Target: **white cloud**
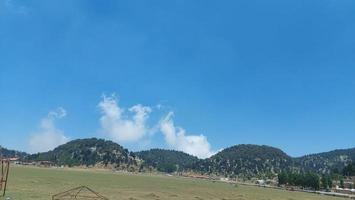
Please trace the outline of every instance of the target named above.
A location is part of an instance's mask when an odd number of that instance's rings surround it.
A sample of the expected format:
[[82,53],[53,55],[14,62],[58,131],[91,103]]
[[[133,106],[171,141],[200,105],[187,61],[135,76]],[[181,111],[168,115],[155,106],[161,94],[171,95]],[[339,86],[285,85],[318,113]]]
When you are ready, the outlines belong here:
[[29,13],[30,11],[30,9],[26,6],[19,3],[18,1],[14,0],[4,0],[4,4],[6,9],[11,13],[16,14],[20,14],[25,15]]
[[132,116],[126,114],[123,108],[119,107],[117,98],[113,95],[108,97],[104,96],[102,100],[97,106],[101,109],[102,115],[100,119],[101,128],[104,133],[109,135],[114,141],[121,142],[136,142],[140,140],[150,132],[149,128],[146,127],[146,122],[152,110],[150,107],[140,105],[140,104],[134,106],[128,109],[129,113],[134,115]]
[[53,119],[57,118],[60,119],[66,116],[67,114],[66,110],[61,107],[58,108],[54,111],[50,111],[48,114],[48,118]]
[[60,107],[54,111],[50,111],[46,117],[42,119],[40,124],[39,127],[39,131],[31,136],[31,137],[29,141],[29,149],[31,153],[43,152],[54,149],[56,147],[69,141],[69,138],[64,135],[63,131],[62,131],[55,126],[55,121],[58,119],[64,118],[67,114],[66,110]]
[[170,112],[167,116],[160,121],[160,131],[165,135],[165,140],[170,147],[183,152],[196,156],[200,158],[207,158],[211,156],[217,152],[212,151],[209,143],[205,135],[186,135],[186,131],[180,127],[176,127],[172,118],[173,116],[173,112]]

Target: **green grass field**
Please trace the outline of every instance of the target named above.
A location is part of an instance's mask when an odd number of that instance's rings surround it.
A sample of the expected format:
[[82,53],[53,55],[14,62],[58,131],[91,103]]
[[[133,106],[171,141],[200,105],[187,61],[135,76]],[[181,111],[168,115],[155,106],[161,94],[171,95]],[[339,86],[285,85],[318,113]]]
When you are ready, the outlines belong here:
[[180,200],[321,200],[342,199],[340,198],[323,196],[319,195],[262,188],[251,186],[234,186],[230,184],[201,180],[154,175],[132,175],[105,171],[54,169],[35,168],[23,167],[12,167],[9,178],[8,188],[6,196],[14,200],[50,200],[53,194],[75,187],[83,185],[88,186],[112,200],[161,200],[165,199]]

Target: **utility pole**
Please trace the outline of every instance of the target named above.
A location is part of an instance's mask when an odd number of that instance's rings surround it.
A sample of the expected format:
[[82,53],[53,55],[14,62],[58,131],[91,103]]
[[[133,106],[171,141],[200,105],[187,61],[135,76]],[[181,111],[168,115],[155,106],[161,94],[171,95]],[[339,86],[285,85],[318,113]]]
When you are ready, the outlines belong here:
[[0,183],[0,190],[2,194],[0,194],[2,197],[5,196],[7,184],[8,176],[10,168],[10,160],[8,159],[2,159],[0,160],[1,166]]

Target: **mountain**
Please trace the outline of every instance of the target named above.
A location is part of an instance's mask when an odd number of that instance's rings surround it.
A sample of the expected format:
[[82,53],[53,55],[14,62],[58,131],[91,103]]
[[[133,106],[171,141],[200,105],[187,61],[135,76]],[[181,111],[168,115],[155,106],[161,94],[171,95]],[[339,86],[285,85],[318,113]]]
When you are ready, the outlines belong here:
[[71,141],[65,144],[59,146],[53,150],[48,152],[34,154],[27,157],[26,159],[30,161],[51,161],[57,165],[80,166],[102,166],[106,167],[109,165],[117,169],[130,169],[132,170],[138,167],[138,163],[139,161],[134,154],[125,149],[121,146],[111,141],[107,141],[102,139],[91,138],[89,139],[80,139]]
[[137,152],[135,154],[143,160],[143,165],[146,167],[151,167],[155,168],[159,171],[166,172],[170,173],[174,171],[183,171],[189,169],[191,169],[194,163],[195,163],[199,160],[197,157],[187,154],[183,152],[173,150],[153,149],[150,150]]
[[340,171],[348,164],[352,162],[355,162],[355,148],[350,148],[352,149],[342,149],[321,153],[308,155],[297,158],[295,158],[295,162],[305,171],[311,171],[319,173],[329,173],[336,168],[339,172]]
[[194,170],[202,172],[206,174],[213,174],[221,176],[238,177],[236,176],[248,177],[252,177],[257,175],[264,176],[270,176],[283,170],[288,170],[292,168],[293,164],[293,159],[285,153],[279,149],[272,147],[263,145],[261,146],[259,145],[243,144],[230,147],[225,149],[213,156],[207,159],[203,160],[196,164]]
[[74,140],[59,146],[51,151],[29,155],[21,152],[10,150],[0,147],[0,156],[7,157],[19,157],[24,161],[49,161],[59,166],[63,165],[70,166],[89,166],[113,168],[120,170],[137,171],[156,170],[169,173],[174,172],[193,172],[201,174],[231,177],[249,178],[254,177],[273,177],[278,173],[282,171],[311,172],[315,172],[319,174],[329,173],[334,170],[341,172],[351,162],[355,162],[355,148],[338,150],[292,158],[280,149],[264,145],[241,144],[227,148],[207,159],[199,159],[193,156],[179,151],[158,149],[153,149],[134,153],[129,151],[116,143],[101,139],[91,138]]
[[0,158],[14,158],[14,157],[18,158],[22,158],[28,155],[29,154],[27,154],[23,152],[12,150],[7,149],[1,146],[0,147]]

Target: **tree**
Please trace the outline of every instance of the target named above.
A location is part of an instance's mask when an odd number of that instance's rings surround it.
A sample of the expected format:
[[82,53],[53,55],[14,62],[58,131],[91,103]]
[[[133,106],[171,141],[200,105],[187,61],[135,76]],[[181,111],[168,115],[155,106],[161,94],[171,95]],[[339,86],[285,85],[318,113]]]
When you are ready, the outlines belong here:
[[334,168],[332,171],[332,174],[339,174],[339,169],[338,168]]
[[330,175],[324,175],[323,173],[321,180],[321,182],[322,188],[327,189],[332,188],[332,179]]
[[340,180],[340,188],[344,188],[344,181],[342,177]]
[[288,177],[286,172],[282,172],[278,174],[278,183],[279,185],[283,185],[287,184],[288,180]]
[[349,163],[343,170],[343,175],[346,176],[355,176],[355,163]]
[[176,171],[177,169],[176,165],[167,163],[162,164],[158,165],[157,169],[162,172],[171,173]]
[[327,189],[327,185],[328,186],[327,180],[325,175],[322,175],[321,182],[321,184],[322,188]]
[[308,172],[310,173],[305,174],[304,179],[304,186],[307,187],[311,188],[315,190],[319,190],[320,185],[319,182],[320,184],[319,176],[317,174],[313,173]]
[[[319,190],[320,184],[320,180],[318,175],[314,173],[309,173],[303,174],[305,173],[289,172],[283,172],[278,175],[279,183],[279,185],[286,184],[295,186],[299,186],[307,188],[311,188],[315,190]],[[325,188],[330,187],[332,181],[331,180],[330,176],[323,179],[322,180]]]
[[332,180],[331,176],[328,176],[328,188],[332,188],[333,184],[333,180]]

